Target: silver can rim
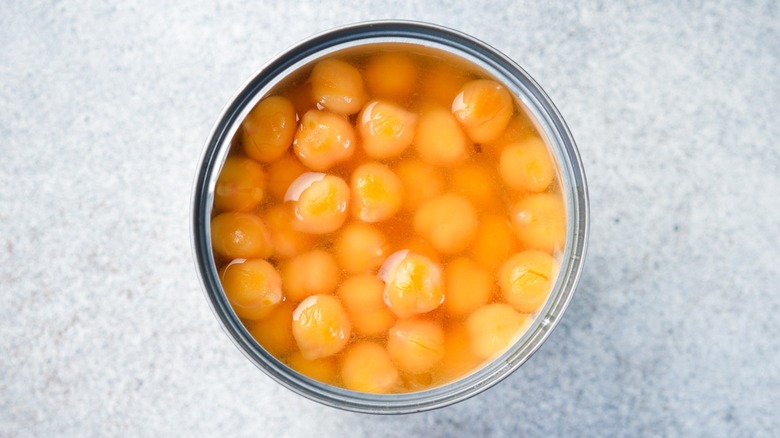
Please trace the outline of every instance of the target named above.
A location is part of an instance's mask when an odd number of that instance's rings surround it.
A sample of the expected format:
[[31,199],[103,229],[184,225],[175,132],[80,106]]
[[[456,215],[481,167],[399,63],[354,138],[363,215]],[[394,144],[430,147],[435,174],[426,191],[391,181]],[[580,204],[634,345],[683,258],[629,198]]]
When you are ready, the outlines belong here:
[[[298,394],[322,404],[350,411],[375,414],[404,414],[438,409],[469,398],[494,386],[522,365],[537,351],[560,321],[576,289],[584,264],[589,232],[589,205],[587,185],[581,158],[571,133],[555,105],[533,78],[511,59],[482,41],[456,30],[425,22],[398,20],[385,20],[356,23],[329,30],[304,40],[276,57],[258,70],[231,98],[212,129],[201,157],[193,186],[190,231],[193,256],[202,287],[214,314],[229,337],[245,356],[275,381]],[[256,343],[233,311],[221,287],[210,243],[210,221],[216,177],[226,156],[234,133],[244,116],[271,85],[300,64],[344,48],[387,42],[409,43],[441,49],[477,64],[509,86],[532,114],[556,154],[567,211],[567,241],[558,278],[550,297],[527,331],[504,353],[468,376],[429,390],[399,394],[374,394],[355,392],[318,382],[296,373],[277,360]]]

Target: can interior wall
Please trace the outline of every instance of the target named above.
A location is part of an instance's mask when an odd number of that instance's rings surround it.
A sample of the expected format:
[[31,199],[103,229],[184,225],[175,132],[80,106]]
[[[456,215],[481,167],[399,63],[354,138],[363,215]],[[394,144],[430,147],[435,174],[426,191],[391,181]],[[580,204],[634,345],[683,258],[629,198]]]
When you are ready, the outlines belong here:
[[[430,24],[406,21],[383,21],[361,23],[332,30],[305,40],[265,65],[235,94],[221,114],[206,144],[193,189],[191,235],[196,266],[206,295],[214,313],[234,343],[248,358],[277,382],[299,394],[323,404],[351,411],[380,414],[397,414],[424,411],[450,405],[479,393],[496,384],[525,362],[541,345],[559,321],[575,290],[583,265],[588,233],[588,200],[585,176],[575,143],[561,115],[539,85],[521,68],[511,60],[488,45],[460,32]],[[407,44],[443,51],[475,65],[507,86],[534,122],[538,131],[550,147],[557,163],[567,213],[567,236],[559,274],[548,300],[528,330],[506,352],[466,377],[429,390],[400,394],[374,394],[354,392],[323,384],[300,375],[278,361],[255,342],[233,311],[222,289],[211,248],[210,225],[216,180],[241,122],[258,101],[286,77],[299,69],[333,53],[361,46],[386,43]]]

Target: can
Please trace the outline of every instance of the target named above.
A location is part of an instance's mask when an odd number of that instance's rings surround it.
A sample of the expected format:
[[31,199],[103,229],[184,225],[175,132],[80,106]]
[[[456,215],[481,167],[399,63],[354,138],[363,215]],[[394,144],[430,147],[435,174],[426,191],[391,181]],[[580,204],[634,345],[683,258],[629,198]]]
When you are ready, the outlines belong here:
[[[326,405],[350,411],[377,414],[404,414],[440,408],[469,398],[495,385],[527,361],[539,348],[559,322],[576,288],[583,266],[588,237],[589,206],[585,175],[575,142],[564,120],[550,99],[536,82],[517,64],[494,48],[464,33],[436,25],[411,21],[375,21],[350,25],[327,31],[301,42],[266,64],[237,91],[220,115],[206,143],[195,180],[192,198],[191,237],[196,268],[210,306],[226,333],[245,356],[275,381],[303,396]],[[558,278],[547,301],[527,331],[504,353],[468,376],[429,390],[399,394],[374,394],[354,392],[308,379],[290,369],[265,351],[250,335],[232,309],[221,286],[211,246],[210,223],[217,177],[241,123],[254,105],[280,81],[300,68],[336,52],[363,46],[389,43],[414,45],[427,49],[439,50],[475,65],[502,82],[516,97],[533,120],[557,161],[567,217],[567,236]]]

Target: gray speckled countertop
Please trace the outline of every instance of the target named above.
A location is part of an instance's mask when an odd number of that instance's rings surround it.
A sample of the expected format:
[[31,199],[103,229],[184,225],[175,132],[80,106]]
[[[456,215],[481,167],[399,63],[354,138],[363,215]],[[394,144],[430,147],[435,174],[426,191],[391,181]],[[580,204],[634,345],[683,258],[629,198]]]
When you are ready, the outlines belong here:
[[[780,430],[780,204],[780,5],[775,1],[566,3],[500,1],[488,7],[465,1],[402,3],[379,1],[303,2],[257,2],[181,4],[176,2],[4,2],[0,7],[0,398],[0,436],[621,436],[771,436]],[[470,33],[511,56],[543,86],[566,119],[579,146],[590,184],[592,220],[590,247],[581,284],[561,324],[533,358],[509,378],[480,396],[438,411],[397,417],[377,417],[337,411],[307,400],[277,385],[245,359],[218,326],[199,287],[188,241],[190,192],[199,156],[213,123],[234,91],[267,60],[295,42],[336,25],[377,18],[408,18],[438,23]]]

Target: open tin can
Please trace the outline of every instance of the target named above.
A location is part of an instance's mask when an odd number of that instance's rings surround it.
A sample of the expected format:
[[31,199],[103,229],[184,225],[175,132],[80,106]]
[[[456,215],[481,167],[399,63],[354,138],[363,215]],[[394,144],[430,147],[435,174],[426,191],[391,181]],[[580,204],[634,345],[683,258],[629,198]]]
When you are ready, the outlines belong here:
[[[222,327],[245,356],[277,382],[305,397],[330,406],[352,411],[379,414],[398,414],[425,411],[453,404],[479,393],[496,384],[524,363],[538,349],[561,319],[576,287],[583,265],[588,229],[588,198],[585,177],[575,143],[562,117],[539,85],[517,64],[490,46],[465,34],[435,25],[406,21],[378,21],[346,26],[320,34],[298,44],[262,67],[232,98],[217,121],[206,144],[195,182],[192,203],[192,240],[196,266],[207,298]],[[211,243],[211,221],[217,179],[242,122],[254,106],[282,81],[322,59],[338,53],[389,45],[403,45],[445,55],[470,65],[504,85],[533,122],[536,130],[547,145],[556,164],[556,171],[565,208],[566,224],[565,244],[561,249],[558,275],[544,306],[538,311],[527,329],[510,347],[475,371],[461,378],[431,389],[397,394],[375,394],[351,391],[310,379],[294,371],[271,355],[254,340],[232,308],[222,287]]]

